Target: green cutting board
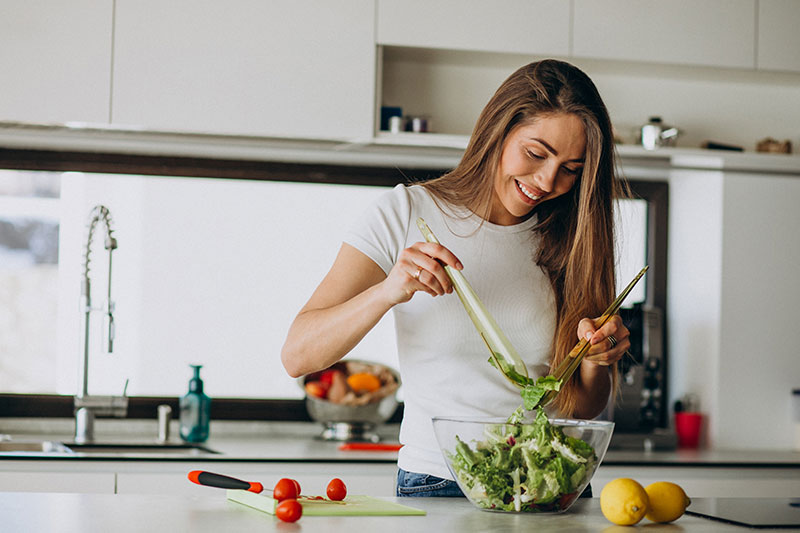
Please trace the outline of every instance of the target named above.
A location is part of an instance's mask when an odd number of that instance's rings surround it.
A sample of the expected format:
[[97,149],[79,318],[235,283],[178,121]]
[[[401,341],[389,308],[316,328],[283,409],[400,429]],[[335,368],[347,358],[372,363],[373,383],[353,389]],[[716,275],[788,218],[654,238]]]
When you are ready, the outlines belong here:
[[[425,515],[426,511],[385,500],[362,495],[348,495],[342,504],[332,503],[326,503],[326,501],[301,500],[304,516],[404,516]],[[242,490],[227,490],[227,499],[256,509],[270,514],[274,514],[277,501],[270,496]]]

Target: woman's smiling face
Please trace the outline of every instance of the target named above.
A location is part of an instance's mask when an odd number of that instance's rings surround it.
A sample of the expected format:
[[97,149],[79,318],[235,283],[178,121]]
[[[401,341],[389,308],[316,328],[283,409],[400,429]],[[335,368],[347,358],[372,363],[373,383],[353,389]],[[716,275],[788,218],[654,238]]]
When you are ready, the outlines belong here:
[[586,136],[583,122],[574,114],[548,114],[514,127],[504,142],[498,170],[494,180],[494,193],[489,222],[500,225],[514,225],[528,218],[536,205],[564,194],[572,188],[581,172],[584,163],[586,144]]

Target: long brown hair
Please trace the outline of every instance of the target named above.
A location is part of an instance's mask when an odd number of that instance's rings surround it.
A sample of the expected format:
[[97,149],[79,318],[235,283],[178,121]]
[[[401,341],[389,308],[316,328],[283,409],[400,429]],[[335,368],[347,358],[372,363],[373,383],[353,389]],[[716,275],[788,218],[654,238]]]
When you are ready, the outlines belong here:
[[[607,110],[594,84],[586,74],[569,63],[553,60],[544,60],[521,67],[503,82],[481,113],[459,165],[447,174],[422,184],[437,197],[451,204],[464,206],[488,220],[494,188],[494,181],[505,139],[515,127],[549,114],[573,114],[581,120],[585,130],[587,143],[583,170],[570,191],[535,208],[538,219],[535,229],[541,236],[536,262],[547,274],[555,294],[557,319],[551,370],[562,361],[577,341],[577,324],[584,317],[598,317],[615,297],[614,225],[614,199],[629,196],[627,185],[615,174],[613,132]],[[576,411],[580,373],[576,372],[555,399],[555,406],[561,415],[570,416]],[[617,391],[618,371],[612,367],[612,390]]]

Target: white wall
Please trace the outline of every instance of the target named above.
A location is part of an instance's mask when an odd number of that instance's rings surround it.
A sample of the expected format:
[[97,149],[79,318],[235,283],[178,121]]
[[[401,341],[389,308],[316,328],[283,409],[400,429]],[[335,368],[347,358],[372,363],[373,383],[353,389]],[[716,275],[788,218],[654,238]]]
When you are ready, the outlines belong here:
[[[70,175],[63,188],[64,208],[71,212],[62,219],[62,243],[60,259],[63,289],[59,304],[59,393],[74,394],[82,351],[78,305],[86,218],[94,205],[101,203],[109,207],[119,247],[113,254],[112,298],[116,303],[117,339],[113,355],[104,355],[101,340],[104,331],[100,312],[91,324],[90,393],[120,395],[125,379],[130,378],[129,394],[176,396],[185,393],[190,374],[189,364],[203,364],[206,389],[211,396],[268,397],[303,397],[302,389],[285,372],[278,357],[291,321],[332,264],[345,232],[366,205],[386,189],[382,187],[340,186],[271,182],[77,174]],[[397,366],[393,322],[389,315],[348,356]],[[98,237],[92,253],[92,292],[96,305],[102,305],[106,293],[107,257]]]
[[[699,409],[706,414],[716,412],[718,398],[719,336],[722,259],[722,200],[723,180],[721,172],[711,171],[675,170],[670,173],[669,211],[668,276],[667,288],[668,292],[667,339],[669,405],[677,398],[689,393],[699,395]],[[712,423],[717,424],[716,417],[711,417]]]

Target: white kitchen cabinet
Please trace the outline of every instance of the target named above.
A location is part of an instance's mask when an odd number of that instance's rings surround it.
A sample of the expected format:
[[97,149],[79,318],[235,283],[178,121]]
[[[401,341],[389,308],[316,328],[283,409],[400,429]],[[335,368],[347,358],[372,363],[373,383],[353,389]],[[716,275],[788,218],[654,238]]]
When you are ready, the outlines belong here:
[[573,56],[602,59],[753,69],[755,65],[755,0],[706,0],[699,2],[692,0],[674,0],[667,2],[656,0],[574,0]]
[[759,0],[757,44],[757,68],[764,70],[780,70],[800,72],[800,33],[798,29],[800,25],[800,3],[796,0]]
[[0,4],[0,71],[4,72],[0,96],[0,121],[14,121],[38,123],[88,122],[95,123],[107,123],[109,119],[109,107],[111,72],[112,0],[42,0],[35,2],[24,0],[3,0]]
[[343,0],[335,2],[237,0],[229,3],[212,0],[117,0],[115,16],[112,123],[158,130],[270,136],[349,139],[372,136],[375,75],[374,1],[370,0]]
[[570,3],[562,0],[436,0],[378,0],[377,27],[377,44],[442,49],[467,50],[565,56],[569,54]]

